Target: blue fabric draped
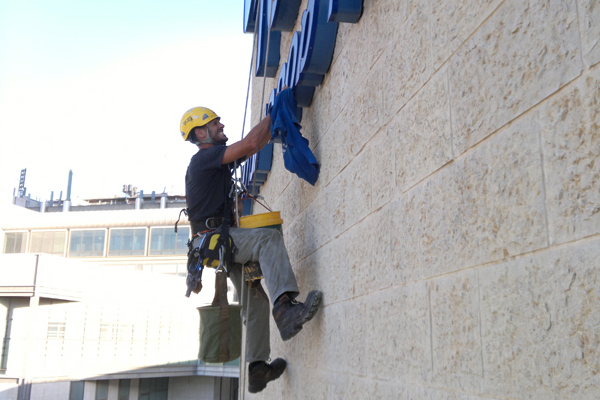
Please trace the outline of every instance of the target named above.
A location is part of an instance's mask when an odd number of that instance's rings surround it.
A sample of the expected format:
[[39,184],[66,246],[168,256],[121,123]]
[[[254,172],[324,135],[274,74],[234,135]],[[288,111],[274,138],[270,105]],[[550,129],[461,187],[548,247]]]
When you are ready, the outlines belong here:
[[314,186],[318,178],[320,166],[309,147],[309,141],[303,137],[300,131],[301,126],[296,117],[297,102],[291,89],[285,89],[279,93],[275,100],[271,112],[271,134],[273,139],[281,136],[284,164],[286,169],[308,182]]

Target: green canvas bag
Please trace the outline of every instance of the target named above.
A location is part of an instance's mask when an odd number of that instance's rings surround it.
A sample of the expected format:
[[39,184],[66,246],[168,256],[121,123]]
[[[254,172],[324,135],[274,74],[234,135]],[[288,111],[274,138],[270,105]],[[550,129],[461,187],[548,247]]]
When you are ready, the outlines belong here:
[[199,359],[207,363],[222,363],[234,360],[240,357],[241,351],[241,339],[242,335],[241,314],[241,305],[229,305],[227,298],[227,288],[226,281],[227,277],[225,272],[217,272],[215,279],[215,296],[211,306],[202,307],[198,308],[200,315],[200,344]]

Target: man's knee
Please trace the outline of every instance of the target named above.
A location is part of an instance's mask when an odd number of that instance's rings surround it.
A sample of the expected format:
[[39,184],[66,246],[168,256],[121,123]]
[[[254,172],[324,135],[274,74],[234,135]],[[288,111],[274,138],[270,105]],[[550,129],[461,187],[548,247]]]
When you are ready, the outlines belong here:
[[269,228],[256,228],[261,237],[268,241],[272,240],[279,241],[283,238],[281,234],[278,230]]

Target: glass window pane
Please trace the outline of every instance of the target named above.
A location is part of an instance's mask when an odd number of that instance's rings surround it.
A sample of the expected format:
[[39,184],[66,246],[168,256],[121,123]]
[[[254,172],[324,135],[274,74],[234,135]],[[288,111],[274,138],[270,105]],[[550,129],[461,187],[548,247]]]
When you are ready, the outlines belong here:
[[47,339],[64,339],[65,331],[66,327],[66,323],[62,322],[48,322],[47,331]]
[[61,256],[64,254],[64,250],[66,235],[66,231],[48,231],[46,232],[32,232],[31,237],[31,243],[29,251],[31,253],[39,253],[52,254]]
[[122,379],[119,381],[119,385],[118,400],[129,400],[130,388],[130,379]]
[[110,234],[110,239],[109,256],[143,255],[144,255],[146,233],[146,229],[111,229]]
[[150,255],[157,255],[182,254],[187,254],[187,242],[189,238],[189,227],[179,227],[177,235],[172,227],[168,228],[153,228],[151,231],[151,242]]
[[37,253],[41,252],[42,248],[43,238],[40,234],[41,233],[33,232],[31,238],[30,249],[30,253]]
[[80,250],[80,245],[82,232],[80,231],[72,231],[70,235],[71,237],[69,249],[70,254],[79,252]]
[[69,400],[83,400],[84,396],[84,390],[85,382],[81,381],[77,382],[71,382],[70,387]]
[[101,256],[103,255],[104,245],[104,231],[94,231],[93,244],[93,255],[96,256]]
[[96,381],[96,393],[95,400],[107,400],[108,398],[108,393],[109,381],[107,380],[99,380],[101,381]]
[[60,255],[64,255],[64,252],[66,240],[66,232],[62,231],[64,232],[56,232],[55,235],[53,249],[53,253],[51,254]]
[[104,255],[104,245],[106,232],[103,230],[89,230],[85,231],[71,231],[71,240],[69,248],[69,257],[88,257],[95,256],[100,257]]
[[169,378],[141,378],[139,386],[139,399],[141,400],[145,399],[152,400],[167,400],[168,392],[168,382]]
[[145,236],[146,231],[140,229],[135,231],[134,244],[133,248],[134,254],[138,254],[143,255],[144,250],[145,246],[145,241],[146,235]]
[[18,253],[24,253],[26,245],[26,238],[27,232],[10,232],[5,234],[5,236],[3,249],[3,253],[7,254]]
[[94,237],[93,231],[83,231],[82,238],[82,252],[91,253],[93,248],[93,235]]
[[121,249],[121,230],[111,230],[110,234],[109,255],[113,253],[114,252],[119,252]]

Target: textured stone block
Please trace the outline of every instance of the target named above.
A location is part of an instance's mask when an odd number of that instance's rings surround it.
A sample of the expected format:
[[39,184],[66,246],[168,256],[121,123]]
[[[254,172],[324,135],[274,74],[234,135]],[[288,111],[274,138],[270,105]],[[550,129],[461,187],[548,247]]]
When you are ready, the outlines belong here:
[[395,206],[392,248],[396,255],[396,282],[408,282],[438,275],[520,254],[547,246],[543,185],[539,139],[539,128],[534,114],[530,114],[506,128],[475,149],[404,194]]
[[[282,194],[278,197],[276,201],[272,202],[268,200],[274,211],[279,211],[283,222],[284,237],[288,227],[300,213],[301,184],[299,179],[293,179],[285,188]],[[270,182],[265,186],[270,186],[272,182]]]
[[431,295],[432,338],[433,360],[433,381],[435,385],[471,392],[481,393],[483,388],[483,374],[479,303],[477,275],[474,270],[468,270],[436,279],[432,282]]
[[341,235],[345,243],[344,254],[339,255],[346,260],[347,272],[349,276],[349,288],[352,296],[364,295],[391,286],[394,269],[391,262],[391,231],[389,221],[390,217],[388,208],[384,208],[360,222]]
[[407,389],[408,395],[408,399],[413,400],[493,400],[492,398],[488,397],[450,391],[440,389],[421,387],[410,387]]
[[[381,291],[370,295],[365,299],[366,305],[366,314],[371,322],[365,321],[366,326],[372,326],[364,339],[367,349],[365,362],[367,366],[368,375],[381,380],[390,380],[400,383],[413,383],[426,384],[431,382],[432,372],[431,337],[428,289],[426,283],[422,282],[413,285]],[[360,343],[353,343],[355,347]]]
[[[315,366],[321,369],[332,371],[347,371],[348,359],[347,360],[348,337],[344,334],[349,329],[346,324],[345,308],[344,303],[338,303],[325,307],[319,311],[321,324],[315,325],[310,327],[316,329],[315,334],[310,336],[303,332],[298,335],[304,335],[299,339],[307,339],[302,341],[300,349],[305,348],[304,354],[297,354],[297,356],[304,357],[306,353],[314,353],[316,361]],[[317,349],[321,349],[318,351],[305,351],[311,349]]]
[[336,236],[346,230],[369,214],[371,205],[371,163],[367,153],[363,152],[354,159],[339,176],[334,179],[328,189],[332,190],[329,197],[330,201],[327,205],[331,211],[333,216],[332,235]]
[[[367,52],[367,42],[366,33],[361,34],[358,28],[352,36],[349,45],[345,46],[335,63],[330,69],[329,73],[332,77],[333,89],[331,111],[333,116],[337,116],[337,113],[342,110],[352,98],[357,88],[363,84],[363,82],[369,71],[368,59],[364,56]],[[333,82],[337,79],[337,84]]]
[[564,91],[541,105],[539,111],[539,119],[542,131],[542,138],[550,243],[563,243],[600,233],[600,69],[596,68],[591,74],[583,77]]
[[304,242],[305,247],[304,251],[304,255],[310,254],[328,242],[333,236],[333,229],[332,225],[333,217],[331,207],[331,199],[332,191],[329,187],[320,192],[318,196],[305,210]]
[[383,123],[387,123],[410,98],[419,90],[432,74],[430,51],[431,47],[429,30],[428,0],[423,0],[417,6],[415,11],[399,29],[392,42],[383,55],[384,59],[383,70],[383,85],[386,89],[383,98],[384,105],[383,116]]
[[461,178],[459,190],[464,193],[460,210],[464,216],[465,232],[467,239],[466,248],[468,265],[475,265],[539,249],[547,246],[547,230],[545,216],[544,196],[539,137],[539,127],[534,113],[525,116],[507,127],[458,162]]
[[305,257],[305,237],[304,233],[306,225],[306,214],[303,212],[290,223],[284,234],[286,247],[291,264],[294,265]]
[[552,0],[547,2],[531,1],[505,2],[477,32],[458,51],[450,62],[450,79],[455,155],[460,154],[562,87],[580,74],[582,69],[576,7],[575,0]]
[[396,33],[406,20],[408,16],[408,1],[380,0],[365,0],[363,3],[364,10],[360,21],[367,26],[368,53],[369,65],[371,67],[381,55],[386,48],[396,37]]
[[328,374],[328,381],[327,394],[329,399],[343,399],[347,397],[348,387],[352,378],[346,375],[332,372]]
[[327,400],[330,386],[333,379],[343,379],[343,377],[329,372],[317,369],[303,367],[299,367],[289,358],[286,370],[282,376],[275,381],[269,383],[266,389],[257,394],[252,394],[246,393],[244,398],[251,399],[263,399],[318,400]]
[[372,379],[360,377],[351,377],[348,380],[348,384],[345,389],[345,395],[339,399],[368,399],[372,398],[379,399],[403,399],[405,395],[405,388],[394,382],[384,382]]
[[438,69],[464,42],[476,29],[494,10],[502,2],[499,0],[486,0],[482,1],[470,0],[461,1],[461,2],[445,0],[431,0],[431,24],[432,46],[432,59],[434,71]]
[[388,129],[381,129],[369,143],[367,149],[372,165],[371,169],[372,189],[371,210],[376,210],[389,202],[392,198],[395,188],[395,166],[394,145],[395,139]]
[[[331,90],[336,90],[327,83],[327,75],[323,83],[315,89],[313,100],[310,107],[303,108],[303,112],[301,124],[302,126],[301,131],[305,137],[309,140],[309,146],[314,151],[323,137],[327,134],[334,119],[330,118]],[[319,157],[316,159],[320,161]]]
[[341,116],[348,121],[348,125],[347,130],[344,135],[345,139],[349,141],[350,150],[353,155],[357,155],[363,149],[366,144],[381,127],[381,117],[383,102],[383,94],[381,76],[381,69],[377,66],[368,73],[367,77],[361,77],[362,82],[352,98],[348,103]]
[[391,258],[390,265],[394,268],[393,281],[394,284],[402,285],[415,280],[419,273],[422,258],[420,245],[421,235],[421,226],[420,222],[422,202],[420,200],[422,188],[416,188],[389,204],[390,221],[391,253]]
[[340,301],[346,300],[352,297],[352,289],[354,282],[351,281],[347,251],[349,245],[344,235],[325,245],[299,263],[295,265],[294,269],[296,277],[301,293],[305,294],[314,289],[322,290],[324,294],[324,304],[336,303]]
[[[470,188],[461,185],[473,171],[467,171],[458,163],[439,172],[420,186],[419,190],[415,191],[413,201],[418,210],[418,214],[409,220],[409,224],[417,224],[419,231],[418,243],[419,253],[418,258],[419,264],[410,266],[406,276],[410,279],[420,279],[440,275],[444,273],[461,269],[474,262],[465,251],[470,239],[476,239],[468,237],[468,226],[465,220],[463,198],[470,193]],[[486,199],[481,199],[481,203],[485,203]],[[478,192],[472,196],[481,195]],[[488,215],[481,215],[482,219]],[[489,229],[482,226],[482,230]]]
[[578,0],[579,21],[581,30],[582,48],[582,54],[585,61],[588,66],[594,65],[600,61],[600,3],[596,0]]
[[450,121],[450,109],[447,74],[445,69],[438,72],[404,108],[400,111],[388,127],[388,131],[395,136],[395,151],[397,186],[402,193],[447,163],[452,159],[452,135]]
[[321,185],[328,185],[346,166],[353,158],[348,140],[344,137],[348,131],[348,121],[343,118],[339,118],[334,121],[327,133],[322,139],[317,146],[314,153],[321,166],[319,180]]
[[533,256],[481,269],[479,273],[480,286],[484,368],[487,393],[500,396],[537,399],[591,399],[600,398],[600,333],[598,329],[600,322],[599,298],[600,288],[600,240],[581,242],[575,247],[547,251]]
[[367,313],[367,307],[364,299],[359,297],[351,300],[344,303],[345,309],[345,314],[346,328],[344,332],[346,339],[347,346],[345,347],[347,364],[343,372],[347,374],[372,377],[372,372],[368,370],[367,362],[370,356],[368,353],[368,347],[365,342],[373,328],[374,319]]

